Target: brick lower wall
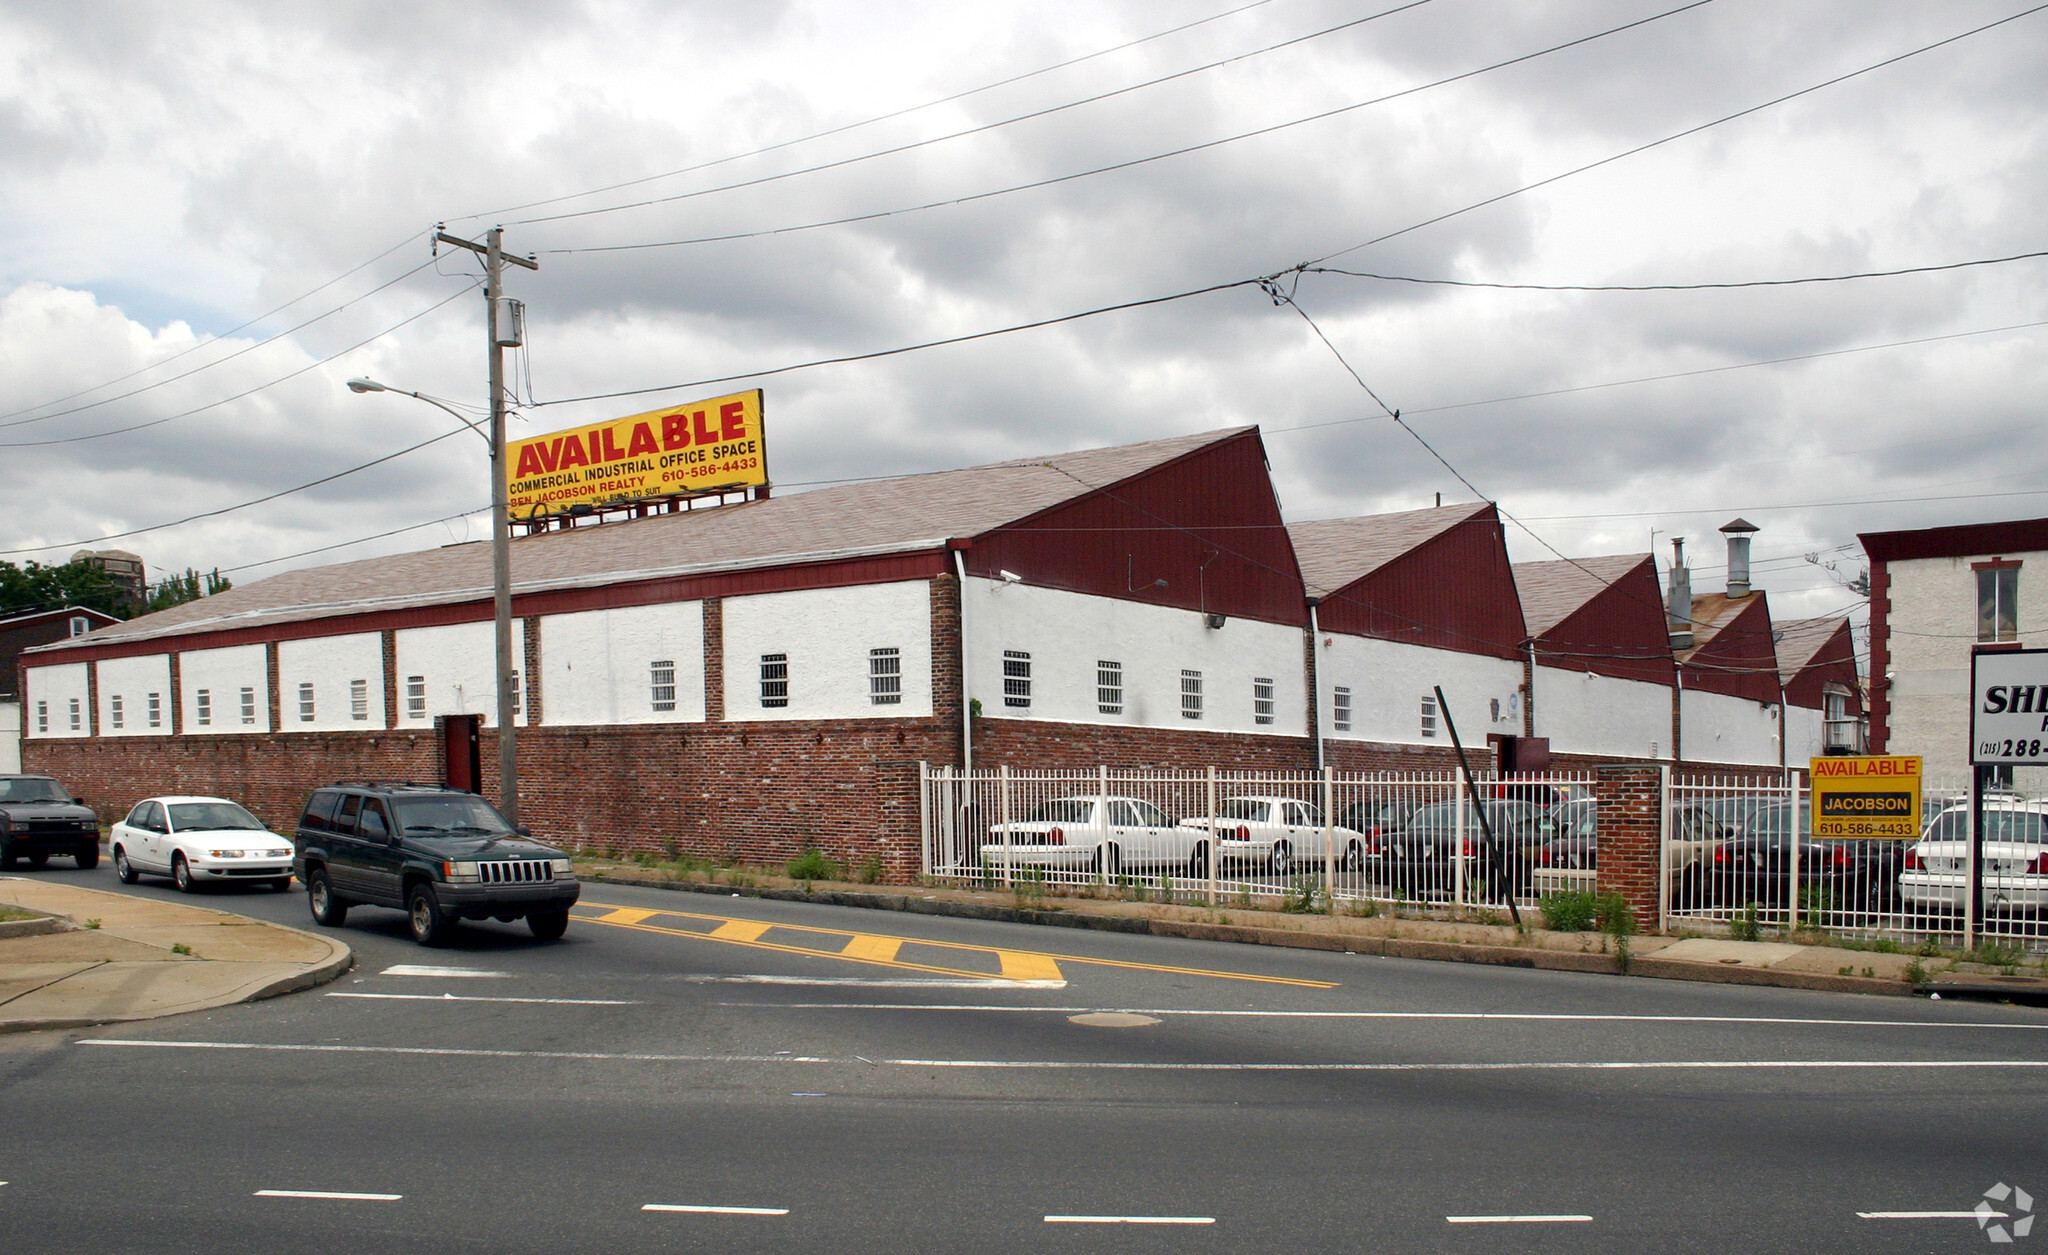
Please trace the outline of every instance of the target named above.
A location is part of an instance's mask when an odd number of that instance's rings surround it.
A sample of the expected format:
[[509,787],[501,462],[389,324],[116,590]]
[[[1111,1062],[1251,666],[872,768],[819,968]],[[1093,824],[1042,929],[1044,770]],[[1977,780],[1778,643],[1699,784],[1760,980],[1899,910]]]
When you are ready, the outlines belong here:
[[1661,875],[1662,771],[1655,766],[1605,766],[1594,773],[1593,791],[1599,803],[1598,854],[1596,887],[1600,892],[1619,891],[1627,898],[1643,931],[1659,931],[1659,880]]

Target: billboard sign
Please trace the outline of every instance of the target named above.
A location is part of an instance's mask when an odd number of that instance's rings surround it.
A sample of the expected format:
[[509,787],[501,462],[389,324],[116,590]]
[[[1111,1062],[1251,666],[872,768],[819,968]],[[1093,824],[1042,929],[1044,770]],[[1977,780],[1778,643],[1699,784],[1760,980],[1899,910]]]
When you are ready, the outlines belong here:
[[666,408],[607,422],[507,443],[508,500],[514,520],[585,505],[597,505],[764,485],[768,482],[760,389]]
[[2021,765],[2048,765],[2048,649],[1979,651],[1972,656],[1971,761],[1976,766]]
[[1922,761],[1918,756],[1813,757],[1810,761],[1812,808],[1812,836],[1819,838],[1919,838],[1921,825]]

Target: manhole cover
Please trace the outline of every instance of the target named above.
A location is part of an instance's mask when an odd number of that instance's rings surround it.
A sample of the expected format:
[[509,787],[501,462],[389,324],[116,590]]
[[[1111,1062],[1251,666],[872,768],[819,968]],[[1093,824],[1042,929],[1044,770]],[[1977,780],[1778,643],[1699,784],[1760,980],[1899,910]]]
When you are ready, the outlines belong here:
[[1069,1022],[1085,1026],[1122,1028],[1147,1026],[1161,1023],[1158,1018],[1141,1014],[1122,1012],[1095,1012],[1068,1016]]

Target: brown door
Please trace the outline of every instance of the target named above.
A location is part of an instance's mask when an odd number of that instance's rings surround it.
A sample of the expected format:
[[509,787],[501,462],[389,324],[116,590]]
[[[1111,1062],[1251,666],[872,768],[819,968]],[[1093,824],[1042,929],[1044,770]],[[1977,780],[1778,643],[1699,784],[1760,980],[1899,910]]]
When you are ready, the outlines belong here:
[[475,793],[479,790],[480,778],[479,733],[481,716],[477,715],[444,716],[442,727],[445,783],[452,789]]

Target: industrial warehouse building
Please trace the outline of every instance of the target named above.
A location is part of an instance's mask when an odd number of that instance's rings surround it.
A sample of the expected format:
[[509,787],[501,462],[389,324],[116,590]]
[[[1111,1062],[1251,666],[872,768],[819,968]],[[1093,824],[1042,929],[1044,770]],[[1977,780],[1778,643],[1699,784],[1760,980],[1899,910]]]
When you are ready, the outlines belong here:
[[[512,541],[521,819],[554,840],[770,861],[812,846],[915,871],[919,763],[990,766],[1384,770],[1449,765],[1448,712],[1468,745],[1578,766],[1622,760],[1686,759],[1775,769],[1786,762],[1781,738],[1694,755],[1678,680],[1700,693],[1753,621],[1736,614],[1675,661],[1649,556],[1510,567],[1497,511],[1485,504],[1286,526],[1255,428],[1238,429],[541,531]],[[108,808],[153,792],[227,793],[285,824],[313,786],[339,778],[443,779],[496,796],[490,545],[475,543],[288,573],[25,654],[24,757]],[[1770,696],[1784,718],[1763,593],[1756,593]]]

